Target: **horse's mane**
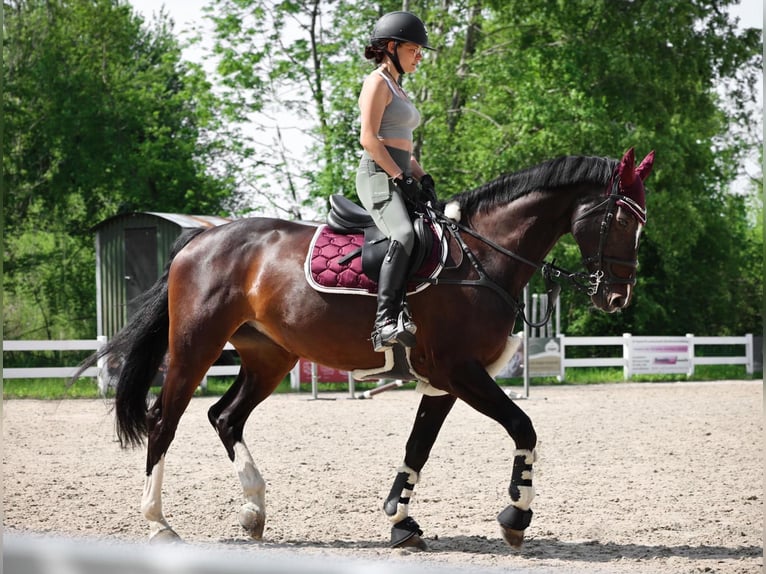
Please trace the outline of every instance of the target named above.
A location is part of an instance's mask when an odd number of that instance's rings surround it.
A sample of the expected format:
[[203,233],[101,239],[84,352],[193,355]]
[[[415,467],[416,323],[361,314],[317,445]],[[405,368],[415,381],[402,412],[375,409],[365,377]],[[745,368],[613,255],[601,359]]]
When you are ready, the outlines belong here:
[[486,211],[497,205],[506,204],[524,195],[537,190],[556,190],[582,184],[605,186],[613,173],[618,161],[610,158],[578,156],[564,156],[547,161],[538,165],[518,172],[505,174],[477,188],[458,195],[451,200],[459,202],[461,213],[468,216],[479,211]]

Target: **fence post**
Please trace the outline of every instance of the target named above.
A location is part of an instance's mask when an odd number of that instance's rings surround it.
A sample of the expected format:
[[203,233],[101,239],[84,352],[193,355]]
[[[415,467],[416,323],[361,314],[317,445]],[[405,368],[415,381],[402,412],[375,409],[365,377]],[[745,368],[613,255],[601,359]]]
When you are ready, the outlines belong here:
[[[108,390],[109,379],[106,367],[107,361],[105,356],[102,356],[97,359],[97,382],[100,396],[105,397]],[[107,337],[103,335],[97,336],[98,345],[96,351],[97,353],[107,342]]]
[[557,333],[560,343],[561,365],[560,374],[557,378],[558,382],[563,382],[565,379],[565,360],[566,356],[565,339],[565,335],[562,333]]
[[293,368],[290,373],[290,385],[292,391],[300,391],[300,377],[301,369],[300,358]]
[[[525,320],[523,327],[523,346],[523,375],[524,399],[529,398],[530,378],[529,353],[529,343],[531,331],[529,324]],[[524,305],[526,309],[530,309],[530,294],[529,287],[527,284],[523,289]]]
[[694,335],[687,333],[686,336],[689,342],[689,367],[687,371],[687,377],[690,379],[694,377],[695,367],[695,348]]
[[754,371],[754,347],[753,334],[745,334],[745,344],[746,366],[746,373],[749,375],[753,375]]
[[623,333],[623,359],[624,363],[623,368],[623,377],[625,381],[630,380],[632,373],[632,335],[629,333]]
[[318,368],[316,362],[311,362],[311,378],[312,398],[317,400],[318,396]]

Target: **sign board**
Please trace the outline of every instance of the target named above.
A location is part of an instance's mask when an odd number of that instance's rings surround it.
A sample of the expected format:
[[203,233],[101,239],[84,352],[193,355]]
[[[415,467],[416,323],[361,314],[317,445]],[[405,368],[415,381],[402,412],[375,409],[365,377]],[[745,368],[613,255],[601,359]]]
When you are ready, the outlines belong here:
[[682,336],[674,337],[652,337],[632,336],[630,340],[630,373],[635,374],[687,374],[690,370],[692,349],[690,341],[687,337]]
[[563,359],[560,339],[556,337],[531,337],[529,340],[529,374],[533,377],[543,377],[560,376],[563,370],[562,367]]
[[[563,359],[561,348],[561,340],[557,337],[530,337],[529,342],[529,374],[533,377],[561,376]],[[508,363],[498,374],[498,378],[511,378],[523,376],[524,370],[523,358],[524,354],[523,341],[519,348]]]

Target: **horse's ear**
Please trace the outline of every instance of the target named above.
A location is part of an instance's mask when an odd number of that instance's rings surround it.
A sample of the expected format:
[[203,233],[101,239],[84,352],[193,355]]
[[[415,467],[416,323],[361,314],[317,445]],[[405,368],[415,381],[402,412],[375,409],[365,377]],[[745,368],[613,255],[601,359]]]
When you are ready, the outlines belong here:
[[635,154],[633,146],[626,151],[620,163],[619,170],[620,179],[624,187],[628,187],[632,184],[634,177]]
[[635,171],[636,175],[640,177],[643,182],[650,174],[651,173],[655,156],[655,152],[653,149],[642,161],[638,167]]

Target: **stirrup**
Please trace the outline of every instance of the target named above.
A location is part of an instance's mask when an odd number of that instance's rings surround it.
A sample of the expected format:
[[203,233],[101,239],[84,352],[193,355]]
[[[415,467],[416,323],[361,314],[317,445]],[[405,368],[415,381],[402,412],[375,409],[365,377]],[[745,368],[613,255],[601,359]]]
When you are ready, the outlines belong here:
[[414,336],[418,328],[412,319],[406,302],[403,306],[398,318],[397,323],[399,330],[406,332]]
[[403,310],[399,315],[396,321],[390,321],[378,327],[377,325],[371,336],[373,347],[375,352],[383,352],[388,348],[398,343],[409,348],[414,347],[416,343],[415,334],[417,327],[408,314]]
[[382,325],[376,327],[371,335],[371,339],[373,346],[375,352],[383,352],[387,348],[391,347],[398,342],[399,330],[398,325],[398,321],[391,320]]

